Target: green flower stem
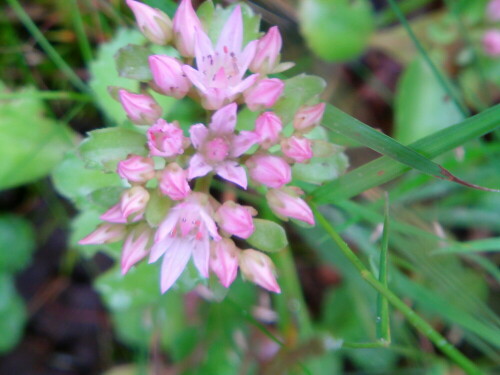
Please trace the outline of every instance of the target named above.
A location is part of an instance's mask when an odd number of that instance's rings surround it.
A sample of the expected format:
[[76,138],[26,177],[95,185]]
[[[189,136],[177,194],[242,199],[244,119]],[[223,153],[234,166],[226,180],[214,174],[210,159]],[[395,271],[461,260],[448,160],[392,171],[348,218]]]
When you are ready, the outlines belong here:
[[75,92],[57,91],[36,91],[38,92],[22,93],[24,92],[10,93],[0,93],[0,100],[11,100],[29,98],[29,99],[64,100],[71,100],[84,102],[88,102],[94,100],[88,95]]
[[413,43],[431,70],[437,80],[453,101],[464,117],[465,119],[470,115],[470,111],[468,109],[462,102],[456,92],[455,88],[451,84],[446,76],[441,72],[439,70],[430,58],[428,54],[414,33],[397,3],[393,0],[387,0],[389,4],[405,29]]
[[469,375],[483,374],[474,364],[452,345],[428,323],[418,315],[398,297],[378,280],[365,266],[363,263],[331,225],[318,209],[314,203],[310,202],[311,207],[319,223],[325,230],[352,264],[358,269],[362,278],[382,295],[397,309],[404,315],[411,324],[435,344],[435,346],[445,354]]
[[57,67],[62,71],[73,85],[81,91],[89,93],[90,89],[85,84],[64,60],[45,37],[19,3],[18,0],[6,0],[24,25],[42,48],[52,60]]

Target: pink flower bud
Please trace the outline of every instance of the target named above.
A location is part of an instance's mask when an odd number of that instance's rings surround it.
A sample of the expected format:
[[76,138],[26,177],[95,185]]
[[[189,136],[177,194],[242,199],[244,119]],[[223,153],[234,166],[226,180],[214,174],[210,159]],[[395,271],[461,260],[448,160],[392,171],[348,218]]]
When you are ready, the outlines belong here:
[[489,30],[484,34],[483,39],[483,47],[484,49],[486,54],[492,57],[495,57],[500,56],[500,30],[496,30],[492,29],[493,30]]
[[117,172],[121,177],[126,179],[131,182],[144,183],[151,179],[155,177],[154,162],[151,158],[135,155],[130,155],[127,159],[119,162],[117,168]]
[[134,0],[126,0],[127,4],[133,12],[140,30],[151,42],[162,45],[168,44],[172,37],[172,22],[168,16],[160,10]]
[[159,119],[162,113],[162,109],[152,97],[147,95],[130,93],[122,88],[119,92],[119,98],[122,105],[127,114],[128,118],[134,123],[140,125],[148,125],[152,124]]
[[173,200],[181,200],[187,197],[191,191],[190,187],[187,181],[187,172],[182,169],[177,163],[171,163],[162,171],[160,179],[160,189],[164,194],[168,196]]
[[147,256],[150,250],[153,231],[145,224],[140,224],[132,230],[132,231],[126,238],[122,248],[121,269],[123,276],[127,273],[133,265]]
[[240,251],[231,239],[223,238],[220,241],[211,241],[211,247],[210,268],[217,276],[224,287],[228,288],[236,278],[238,266],[238,254]]
[[261,252],[252,249],[248,249],[241,252],[240,255],[239,262],[240,268],[245,278],[258,285],[272,292],[280,293],[281,291],[275,277],[275,270],[273,262],[268,256]]
[[500,0],[491,0],[488,4],[486,11],[488,19],[494,22],[499,21],[500,21]]
[[280,79],[274,78],[269,79],[265,79],[258,81],[256,85],[253,86],[246,91],[244,93],[245,102],[250,110],[254,111],[272,107],[275,103],[282,93],[284,88],[284,83]]
[[120,203],[116,204],[110,208],[103,214],[100,217],[101,220],[113,223],[123,223],[121,224],[127,223],[127,219],[123,214],[122,212]]
[[135,186],[130,189],[124,192],[121,197],[120,203],[120,207],[122,211],[123,217],[128,218],[131,214],[144,212],[145,209],[150,197],[147,190],[141,186]]
[[271,112],[263,112],[257,119],[255,125],[255,132],[259,137],[259,141],[262,147],[267,148],[277,143],[279,139],[280,133],[282,129],[282,121],[275,113]]
[[191,0],[182,0],[177,10],[173,19],[173,25],[175,44],[180,54],[185,57],[194,57],[195,35],[197,29],[201,31],[204,29],[192,6]]
[[293,136],[292,137],[285,139],[281,142],[281,148],[283,153],[288,157],[299,163],[303,163],[313,157],[312,144],[312,140],[303,137]]
[[179,128],[177,121],[170,123],[167,122],[163,119],[159,119],[154,125],[149,128],[147,132],[148,144],[150,150],[150,154],[154,156],[170,157],[184,153],[184,147],[188,141],[184,136],[182,129]]
[[181,99],[187,94],[191,86],[191,82],[187,79],[182,70],[182,64],[175,58],[165,55],[151,55],[148,59],[152,74],[154,83],[157,89],[162,93],[166,95]]
[[314,127],[320,124],[325,108],[325,103],[320,103],[313,106],[304,106],[300,108],[294,116],[293,125],[295,129],[302,132],[311,130]]
[[243,206],[231,201],[227,201],[216,211],[216,220],[222,229],[227,232],[238,237],[246,239],[251,236],[254,231],[254,226],[252,217],[257,214],[256,210],[250,206]]
[[263,37],[259,39],[257,46],[257,50],[253,60],[252,61],[249,68],[252,72],[259,73],[265,75],[271,73],[278,63],[280,52],[282,45],[282,39],[277,26],[272,26],[269,30]]
[[274,188],[278,188],[290,182],[291,180],[291,168],[286,162],[286,161],[279,157],[271,155],[256,155],[247,160],[246,164],[249,169],[249,172],[252,179],[266,186]]
[[297,196],[301,193],[300,189],[289,187],[290,188],[273,189],[269,190],[266,195],[267,201],[272,211],[279,216],[283,218],[293,218],[304,222],[311,225],[315,224],[314,216],[310,208],[305,201]]
[[120,224],[109,223],[105,223],[98,226],[97,229],[78,242],[80,245],[99,244],[110,243],[119,241],[123,239],[126,233],[125,226]]

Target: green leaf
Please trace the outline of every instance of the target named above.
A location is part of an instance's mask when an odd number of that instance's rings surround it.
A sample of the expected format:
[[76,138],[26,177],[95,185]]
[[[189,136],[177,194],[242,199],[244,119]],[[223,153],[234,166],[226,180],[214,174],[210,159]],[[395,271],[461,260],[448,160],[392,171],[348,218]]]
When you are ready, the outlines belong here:
[[430,134],[463,120],[461,112],[452,100],[448,97],[446,92],[435,78],[431,70],[421,56],[410,64],[405,70],[399,82],[396,94],[395,107],[395,138],[403,144],[408,144]]
[[[441,172],[441,167],[427,159],[423,155],[431,158],[457,147],[470,140],[490,132],[499,126],[498,120],[500,116],[500,105],[491,108],[458,124],[442,130],[413,143],[408,147],[398,144],[397,149],[405,148],[403,154],[399,155],[394,149],[389,154],[384,146],[396,144],[393,140],[386,142],[388,137],[371,129],[364,135],[365,125],[328,104],[322,122],[336,133],[347,134],[356,140],[369,133],[368,139],[374,134],[374,140],[365,139],[364,142],[370,142],[370,147],[380,152],[400,159],[397,161],[386,156],[382,157],[352,171],[336,180],[332,181],[317,189],[310,194],[316,203],[323,203],[339,201],[348,199],[366,190],[389,181],[409,170],[408,165],[418,170],[430,172]],[[401,161],[401,156],[404,156],[406,164]],[[419,156],[415,157],[414,151]]]
[[347,157],[342,151],[336,154],[327,158],[314,157],[308,164],[295,164],[292,169],[294,179],[296,179],[314,184],[320,184],[326,181],[333,180],[343,174],[349,165]]
[[26,267],[30,261],[35,245],[35,234],[31,223],[21,217],[6,214],[0,216],[0,272],[14,273],[19,271]]
[[321,78],[316,76],[302,74],[283,81],[286,84],[282,95],[273,108],[275,113],[281,117],[283,124],[287,124],[292,120],[295,113],[301,106],[306,104],[313,99],[319,96],[326,86],[326,82]]
[[118,174],[114,173],[105,173],[99,170],[86,168],[82,159],[77,156],[73,151],[66,154],[65,158],[54,170],[52,174],[52,180],[56,188],[62,195],[71,200],[81,209],[91,207],[97,205],[108,209],[111,205],[106,205],[112,201],[112,197],[106,199],[102,196],[105,191],[109,196],[110,190],[117,192],[123,189],[123,183]]
[[[36,98],[38,91],[31,88],[25,88],[17,92],[17,99],[7,100],[0,100],[0,157],[3,161],[0,165],[0,190],[30,182],[48,174],[51,170],[63,157],[65,152],[72,147],[74,138],[72,132],[63,124],[44,116],[45,109],[42,101]],[[6,90],[0,81],[0,91]]]
[[166,197],[157,190],[150,192],[150,199],[146,208],[145,217],[148,223],[152,227],[157,227],[164,219],[170,208],[172,204],[172,201]]
[[123,77],[137,80],[145,82],[152,79],[152,75],[149,67],[148,56],[152,54],[150,50],[143,46],[132,44],[128,44],[128,45],[119,49],[115,56],[116,67],[120,77]]
[[255,231],[247,240],[248,243],[257,249],[268,252],[275,252],[284,248],[288,243],[285,231],[280,225],[272,221],[261,219],[254,219]]
[[130,154],[147,155],[146,143],[146,139],[145,135],[136,131],[118,127],[113,128],[101,129],[89,132],[89,137],[82,142],[79,148],[79,153],[88,168],[102,169],[106,171],[115,171],[118,161],[125,159]]
[[374,27],[374,21],[370,2],[363,0],[302,0],[299,12],[299,16],[302,33],[309,47],[321,58],[328,61],[343,61],[353,59],[363,52],[367,45]]
[[438,249],[434,252],[435,254],[450,253],[469,253],[489,251],[500,251],[500,236],[495,238],[489,238],[471,241],[459,243],[455,243],[451,245],[445,246]]
[[27,316],[23,300],[17,293],[12,278],[6,274],[0,274],[0,329],[2,333],[0,336],[0,353],[5,353],[12,349],[20,340],[23,334]]

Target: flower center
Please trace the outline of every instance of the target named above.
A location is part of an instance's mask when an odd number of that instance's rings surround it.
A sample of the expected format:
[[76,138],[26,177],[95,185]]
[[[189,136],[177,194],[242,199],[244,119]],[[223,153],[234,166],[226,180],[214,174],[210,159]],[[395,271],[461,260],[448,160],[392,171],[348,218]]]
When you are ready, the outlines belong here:
[[217,137],[208,142],[205,147],[205,155],[207,159],[213,162],[219,162],[225,160],[229,153],[229,146],[227,142],[221,137]]

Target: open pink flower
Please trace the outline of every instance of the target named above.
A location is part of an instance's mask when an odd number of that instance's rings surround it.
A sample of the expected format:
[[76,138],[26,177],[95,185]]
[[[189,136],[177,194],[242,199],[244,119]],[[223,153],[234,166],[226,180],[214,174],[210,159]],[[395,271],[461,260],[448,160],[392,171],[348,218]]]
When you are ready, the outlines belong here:
[[193,193],[181,203],[172,208],[159,227],[155,235],[155,243],[152,248],[149,263],[155,262],[163,255],[161,274],[161,287],[162,293],[166,292],[176,281],[192,256],[195,265],[202,277],[208,277],[209,269],[210,245],[210,237],[217,241],[221,239],[213,217],[213,210],[210,205],[208,196],[201,193]]
[[196,28],[195,39],[195,53],[197,70],[186,64],[183,68],[184,72],[199,92],[204,108],[212,110],[219,109],[224,105],[234,101],[240,94],[254,84],[258,77],[258,73],[251,75],[244,79],[243,78],[255,54],[257,41],[251,41],[242,51],[243,31],[243,21],[240,7],[236,6],[222,30],[215,48],[206,33],[200,28]]
[[243,131],[236,135],[234,133],[237,118],[236,113],[237,107],[236,103],[232,103],[215,112],[208,128],[201,124],[194,124],[190,129],[191,141],[197,152],[190,160],[188,172],[188,178],[191,179],[203,176],[214,170],[217,175],[246,189],[247,185],[247,178],[245,169],[234,160],[240,156],[259,140],[257,135],[252,132]]

